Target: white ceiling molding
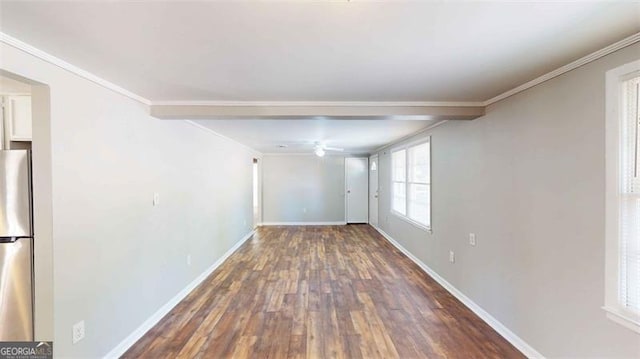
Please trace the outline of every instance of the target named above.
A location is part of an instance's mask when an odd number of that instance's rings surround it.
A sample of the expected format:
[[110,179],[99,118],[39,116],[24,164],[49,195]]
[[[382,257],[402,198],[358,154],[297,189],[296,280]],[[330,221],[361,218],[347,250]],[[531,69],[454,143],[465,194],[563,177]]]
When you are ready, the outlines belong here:
[[152,106],[208,106],[231,107],[239,107],[243,106],[250,107],[311,107],[336,107],[340,106],[349,107],[369,107],[373,106],[380,107],[480,107],[484,106],[484,102],[452,102],[442,101],[438,102],[418,101],[321,101],[152,101]]
[[[318,157],[313,151],[309,152],[308,149],[306,152],[302,152],[303,150],[300,152],[284,152],[280,153],[276,152],[270,152],[262,153],[263,156],[267,157],[267,156],[271,157],[276,156],[301,156]],[[334,153],[326,152],[323,157],[340,157],[359,156],[363,156],[368,155],[365,153],[353,153],[349,152],[345,153],[346,152]]]
[[139,102],[148,106],[151,105],[151,101],[91,73],[75,66],[61,59],[25,43],[13,37],[2,32],[0,32],[0,41],[6,44],[59,67],[85,79]]
[[[89,72],[79,68],[65,61],[12,37],[0,31],[0,41],[17,49],[25,52],[70,72],[80,77],[95,83],[105,88],[113,91],[148,106],[151,106],[151,101],[97,76]],[[261,153],[253,148],[216,132],[211,129],[191,121],[186,121],[187,123],[211,134],[242,146],[246,148],[255,154],[261,155]]]
[[159,101],[150,103],[153,106],[218,106],[222,107],[227,106],[232,107],[236,106],[257,107],[299,106],[332,107],[338,106],[359,107],[377,106],[384,107],[429,107],[433,106],[460,107],[485,107],[495,103],[580,67],[640,41],[640,32],[621,40],[602,49],[596,51],[528,82],[500,94],[490,99],[483,101],[459,102],[449,102],[445,101],[435,102],[422,101],[377,102],[366,102],[360,101],[352,102],[346,101],[342,102],[310,101],[279,101],[275,102],[261,101]]
[[461,102],[405,102],[320,102],[308,101],[302,102],[280,101],[271,102],[259,101],[162,101],[154,102],[121,87],[30,45],[0,31],[0,41],[59,67],[95,83],[148,106],[184,106],[195,107],[199,106],[210,107],[315,107],[368,107],[372,106],[379,107],[461,107],[486,107],[565,73],[573,70],[640,41],[640,32],[632,35],[539,77],[485,101]]
[[550,72],[519,86],[483,102],[483,106],[487,106],[497,102],[521,92],[580,67],[633,44],[640,41],[640,32],[639,32],[621,40],[604,48],[587,55],[579,59]]
[[475,107],[437,106],[378,106],[374,103],[368,106],[350,106],[337,103],[336,105],[312,106],[246,106],[242,105],[230,106],[200,105],[152,105],[150,108],[152,116],[162,119],[231,119],[235,118],[256,119],[313,119],[325,117],[335,119],[351,119],[355,118],[376,119],[432,120],[448,119],[457,120],[471,120],[484,115],[484,107],[480,106]]

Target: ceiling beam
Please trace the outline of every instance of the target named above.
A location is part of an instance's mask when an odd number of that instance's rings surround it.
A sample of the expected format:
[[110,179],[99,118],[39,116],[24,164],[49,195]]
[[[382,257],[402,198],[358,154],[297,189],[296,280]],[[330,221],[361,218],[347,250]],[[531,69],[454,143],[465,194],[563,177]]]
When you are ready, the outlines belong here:
[[355,105],[347,103],[319,104],[307,103],[299,105],[289,103],[285,105],[275,103],[269,105],[241,104],[194,104],[182,103],[180,104],[151,104],[150,111],[152,116],[161,119],[182,119],[186,120],[201,119],[230,119],[234,118],[255,119],[319,118],[344,119],[393,119],[416,120],[472,120],[485,114],[485,106],[453,105],[444,105],[440,104],[432,105],[378,105],[374,103],[366,105],[360,104]]

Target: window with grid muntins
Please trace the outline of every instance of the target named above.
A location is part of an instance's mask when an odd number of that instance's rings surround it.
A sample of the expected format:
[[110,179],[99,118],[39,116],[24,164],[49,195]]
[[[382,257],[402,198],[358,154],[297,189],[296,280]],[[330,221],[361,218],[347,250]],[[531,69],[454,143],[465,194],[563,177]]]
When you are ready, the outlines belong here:
[[620,168],[619,221],[619,273],[618,298],[621,306],[633,312],[640,313],[640,170],[639,166],[640,150],[640,76],[623,82],[622,100]]
[[421,226],[431,228],[431,184],[430,141],[420,143],[400,148],[392,151],[392,210],[395,214]]

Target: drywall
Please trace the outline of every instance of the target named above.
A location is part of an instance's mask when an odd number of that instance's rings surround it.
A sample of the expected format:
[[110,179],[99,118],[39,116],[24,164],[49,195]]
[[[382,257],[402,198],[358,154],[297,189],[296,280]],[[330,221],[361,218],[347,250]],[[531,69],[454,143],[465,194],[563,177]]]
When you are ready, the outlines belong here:
[[[34,142],[41,141],[40,153],[43,159],[51,157],[51,183],[40,183],[38,188],[51,188],[53,261],[53,303],[55,356],[67,358],[95,358],[106,354],[157,310],[197,277],[251,230],[252,210],[251,198],[252,158],[257,155],[245,147],[185,122],[158,120],[150,117],[146,106],[2,43],[0,67],[7,71],[48,85],[50,90],[50,125],[39,124],[34,132]],[[86,338],[73,346],[71,339],[71,325],[84,319],[86,327]],[[160,194],[160,205],[152,206],[154,191]],[[187,255],[191,255],[191,265],[187,264]]]
[[[418,258],[543,355],[550,357],[640,357],[640,335],[607,319],[602,309],[604,292],[605,71],[640,58],[640,44],[635,44],[533,88],[488,107],[486,116],[471,122],[450,121],[419,136],[432,136],[432,211],[433,235],[418,229],[390,213],[390,149],[380,151],[380,227]],[[477,247],[469,246],[468,235],[472,232],[477,234]],[[455,250],[456,264],[448,263],[448,250]]]
[[27,83],[23,82],[7,76],[2,76],[0,73],[0,95],[15,94],[31,94],[31,85]]
[[32,84],[32,168],[34,244],[34,339],[41,341],[50,341],[54,340],[53,275],[53,242],[52,233],[53,229],[52,198],[52,172],[51,151],[50,90],[48,86],[40,84]]
[[345,222],[344,184],[344,157],[327,155],[321,158],[312,154],[306,155],[293,154],[289,155],[265,155],[263,159],[263,222],[267,223],[316,222]]

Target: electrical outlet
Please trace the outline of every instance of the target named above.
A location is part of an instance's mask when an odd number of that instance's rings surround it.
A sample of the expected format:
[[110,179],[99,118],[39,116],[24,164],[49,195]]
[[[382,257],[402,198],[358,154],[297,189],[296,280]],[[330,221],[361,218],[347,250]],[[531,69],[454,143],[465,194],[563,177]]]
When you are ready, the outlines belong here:
[[469,236],[469,242],[471,246],[475,246],[476,244],[476,237],[475,233],[470,233]]
[[454,251],[449,251],[449,261],[452,263],[456,262],[455,261],[455,256]]
[[160,194],[156,192],[156,193],[153,194],[153,206],[158,206],[160,203]]
[[73,344],[75,344],[82,340],[85,336],[85,325],[84,320],[81,321],[73,325],[72,330],[72,340]]
[[189,266],[191,266],[191,255],[189,255],[191,254],[187,255],[187,259],[186,259],[188,267]]

